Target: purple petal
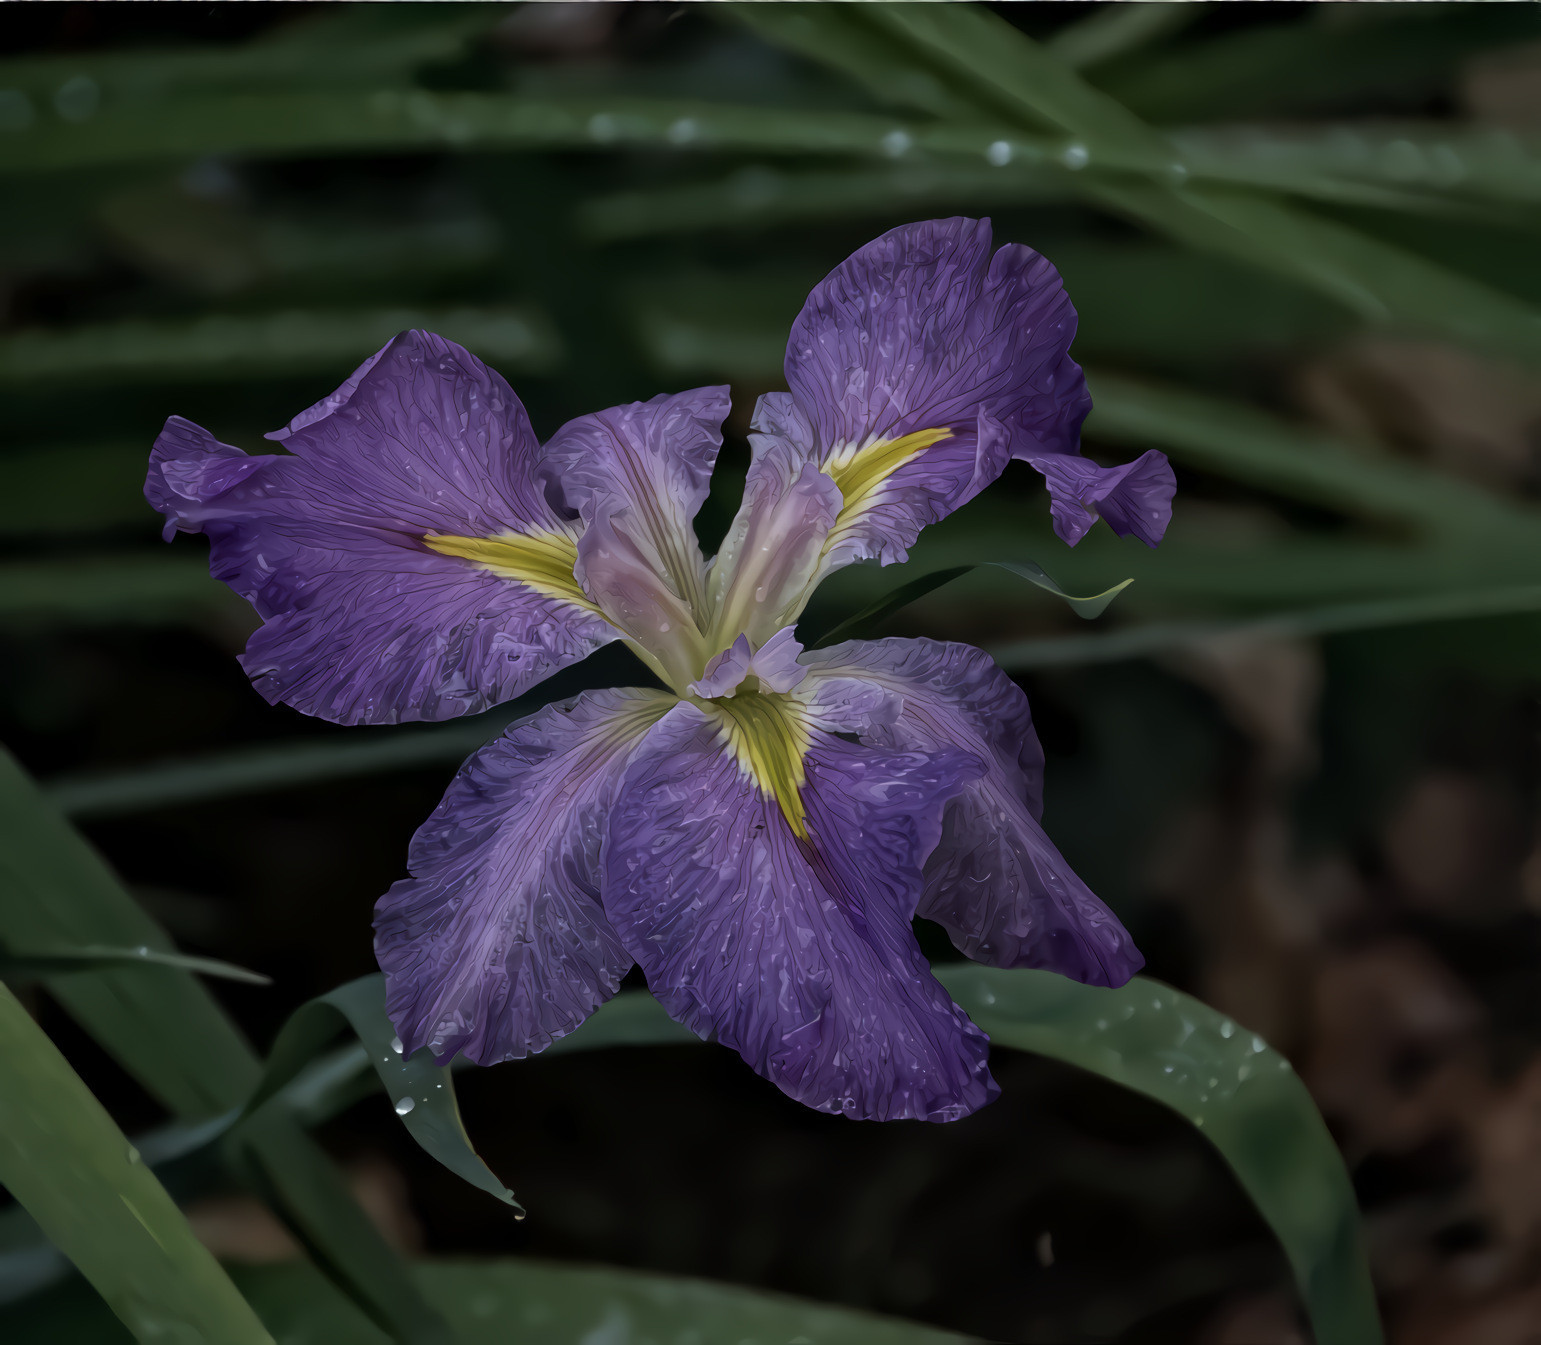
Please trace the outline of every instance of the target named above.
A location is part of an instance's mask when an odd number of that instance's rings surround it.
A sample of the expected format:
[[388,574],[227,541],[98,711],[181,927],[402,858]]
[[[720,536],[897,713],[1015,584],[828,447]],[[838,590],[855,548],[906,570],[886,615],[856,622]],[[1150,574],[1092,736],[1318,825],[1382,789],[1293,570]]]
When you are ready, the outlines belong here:
[[569,507],[580,513],[586,525],[577,571],[587,593],[615,624],[659,658],[671,676],[698,669],[706,654],[694,615],[705,608],[706,566],[693,530],[693,519],[706,495],[730,403],[728,387],[716,386],[667,395],[581,417],[563,426],[544,448],[543,471]]
[[375,948],[387,984],[387,1008],[407,1054],[426,1044],[441,1064],[458,1052],[483,1065],[525,1056],[572,1030],[615,991],[632,962],[605,917],[597,896],[602,817],[636,743],[673,700],[661,693],[612,690],[585,694],[565,705],[546,707],[476,753],[459,772],[440,805],[414,838],[408,860],[413,878],[396,883],[377,903]]
[[1130,463],[1104,468],[1080,456],[1056,455],[1028,455],[1026,460],[1044,475],[1050,494],[1055,531],[1066,544],[1074,545],[1101,516],[1119,537],[1133,535],[1152,548],[1160,542],[1170,521],[1176,485],[1174,474],[1165,455],[1154,449]]
[[[841,490],[800,449],[786,441],[756,432],[750,436],[755,455],[747,477],[743,500],[711,571],[710,593],[716,615],[712,634],[719,645],[747,632],[752,640],[764,640],[800,613],[820,573],[825,544],[842,506]],[[761,397],[754,424],[759,427],[765,406],[781,393]]]
[[705,699],[729,695],[742,683],[750,668],[753,655],[747,635],[740,634],[731,646],[714,656],[707,664],[701,677],[687,688],[690,692]]
[[1046,968],[1092,985],[1122,986],[1144,963],[1120,922],[1073,872],[1039,825],[1043,758],[1024,694],[983,652],[965,645],[891,638],[875,642],[851,642],[802,656],[810,672],[806,689],[815,695],[848,694],[850,685],[866,680],[899,698],[902,709],[892,721],[877,720],[863,738],[881,748],[925,752],[959,748],[976,754],[989,768],[948,803],[940,841],[927,862],[920,914],[943,925],[962,953],[993,966]]
[[613,925],[646,973],[652,991],[675,1019],[729,1046],[791,1097],[818,1109],[858,1118],[952,1120],[976,1110],[998,1093],[988,1073],[987,1041],[932,976],[910,928],[925,858],[935,841],[944,803],[980,766],[959,752],[930,755],[874,751],[815,730],[805,760],[807,838],[796,835],[778,804],[755,785],[724,746],[718,723],[692,704],[680,703],[650,732],[627,771],[612,811],[605,849],[604,905]]
[[836,475],[842,462],[927,430],[942,437],[920,444],[861,501],[852,501],[849,488],[839,563],[868,556],[901,561],[922,527],[943,517],[996,479],[1013,453],[1073,452],[1089,404],[1080,369],[1068,355],[1077,320],[1055,269],[1040,255],[1021,245],[1008,245],[993,254],[989,221],[956,218],[901,226],[862,248],[815,287],[791,331],[785,373],[819,464]]
[[285,440],[293,454],[248,456],[180,417],[169,420],[153,451],[145,493],[173,530],[204,533],[211,541],[211,572],[253,603],[266,624],[250,640],[243,663],[264,697],[340,723],[378,723],[439,719],[475,712],[515,696],[618,635],[584,600],[574,579],[569,599],[426,546],[428,535],[481,539],[507,533],[546,537],[575,555],[575,530],[553,511],[534,475],[536,443],[522,407],[504,381],[457,346],[424,333],[405,333],[356,373],[320,414],[297,417]]
[[789,626],[777,632],[757,651],[752,652],[748,636],[740,635],[733,645],[712,658],[707,664],[702,677],[688,687],[689,691],[704,698],[717,698],[732,694],[750,677],[755,678],[749,690],[784,693],[795,689],[806,677],[806,671],[798,661],[804,647],[796,640],[794,628]]

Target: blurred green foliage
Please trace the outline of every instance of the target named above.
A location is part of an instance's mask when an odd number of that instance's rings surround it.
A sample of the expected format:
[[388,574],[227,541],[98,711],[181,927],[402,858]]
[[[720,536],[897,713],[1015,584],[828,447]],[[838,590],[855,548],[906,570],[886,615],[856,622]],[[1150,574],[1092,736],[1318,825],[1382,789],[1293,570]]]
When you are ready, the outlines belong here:
[[[1110,665],[1262,637],[1334,637],[1331,746],[1348,765],[1317,829],[1349,835],[1379,804],[1424,682],[1452,666],[1497,678],[1540,673],[1541,534],[1535,465],[1350,414],[1311,424],[1298,408],[1301,370],[1353,393],[1356,350],[1434,350],[1449,368],[1532,387],[1541,353],[1541,277],[1533,263],[1541,190],[1541,142],[1486,104],[1472,64],[1541,41],[1533,5],[1224,6],[734,5],[669,7],[367,4],[261,8],[217,41],[182,19],[156,41],[119,27],[76,51],[36,28],[37,53],[0,60],[0,268],[8,293],[0,352],[8,415],[0,455],[0,629],[40,648],[70,630],[187,628],[229,645],[247,619],[190,545],[163,552],[138,492],[149,442],[169,411],[251,448],[399,329],[422,325],[459,341],[511,377],[544,433],[579,412],[693,381],[732,380],[737,411],[723,473],[699,525],[711,545],[727,522],[753,396],[778,385],[787,328],[811,285],[855,246],[895,223],[945,213],[991,213],[999,239],[1031,243],[1059,266],[1082,318],[1076,353],[1092,368],[1088,450],[1117,458],[1160,447],[1179,466],[1181,489],[1169,541],[1152,555],[1097,531],[1072,553],[1053,540],[1039,489],[1015,480],[928,532],[901,574],[847,570],[809,616],[821,629],[905,594],[905,620],[985,643],[1011,671]],[[458,760],[528,704],[461,725],[233,745],[210,735],[197,759],[131,764],[88,757],[40,791],[13,765],[2,771],[0,972],[36,978],[171,1116],[156,1140],[167,1164],[211,1146],[265,1198],[325,1274],[261,1270],[236,1281],[282,1338],[477,1340],[517,1305],[530,1340],[691,1325],[705,1341],[764,1330],[823,1340],[942,1340],[937,1333],[702,1286],[516,1264],[405,1269],[306,1130],[374,1087],[359,1046],[322,1054],[333,1032],[293,1028],[270,1100],[244,1117],[263,1064],[160,929],[63,818],[120,815]],[[1094,727],[1083,772],[1050,798],[1069,850],[1116,902],[1130,894],[1130,871],[1087,834],[1149,835],[1186,783],[1214,772],[1186,702],[1158,677],[1111,669],[1048,685]],[[1376,1327],[1341,1167],[1292,1075],[1276,1147],[1217,1101],[1204,1120],[1285,1243],[1322,1343],[1372,1340]],[[994,1022],[984,986],[953,977],[998,1041],[1065,1057],[1191,1112],[1148,1074],[1168,1047],[1134,1043],[1113,1060],[1069,1048],[1090,1030],[1038,1002]],[[95,1307],[66,1287],[14,1309],[16,1340],[103,1339]],[[1044,567],[1075,594],[1136,580],[1092,633],[989,563]],[[35,1227],[14,1207],[0,1213],[0,1290],[47,1262]],[[474,1157],[449,1099],[425,1148],[503,1191]],[[616,1043],[654,1039],[620,1000],[585,1031]],[[1188,1079],[1229,1063],[1230,1036],[1205,1018]],[[57,1232],[55,1240],[111,1300],[110,1273]],[[211,1263],[174,1282],[231,1297]],[[968,569],[943,608],[927,576]],[[1,1094],[45,1051],[7,1063]],[[12,1183],[50,1233],[47,1201]],[[1183,1022],[1174,999],[1142,1032]],[[1403,694],[1371,694],[1394,668]],[[157,965],[119,965],[141,945]]]

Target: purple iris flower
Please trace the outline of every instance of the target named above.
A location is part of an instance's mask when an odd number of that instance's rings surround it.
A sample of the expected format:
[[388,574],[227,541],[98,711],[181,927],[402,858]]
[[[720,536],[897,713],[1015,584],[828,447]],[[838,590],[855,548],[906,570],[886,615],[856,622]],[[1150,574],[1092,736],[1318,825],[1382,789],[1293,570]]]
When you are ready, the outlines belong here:
[[1049,968],[1093,985],[1120,985],[1143,964],[1124,928],[1068,867],[1040,826],[1042,757],[1023,692],[980,651],[961,644],[895,638],[805,651],[793,627],[819,580],[854,560],[902,561],[921,529],[965,503],[1020,457],[1045,475],[1058,535],[1073,544],[1097,518],[1154,546],[1168,522],[1174,478],[1160,453],[1105,469],[1078,454],[1089,397],[1069,350],[1076,317],[1052,265],[1023,245],[993,250],[988,221],[953,219],[900,227],[861,249],[815,288],[792,329],[785,366],[790,391],[760,399],[745,498],[719,555],[707,561],[692,530],[719,447],[729,389],[711,386],[578,417],[541,446],[509,385],[457,345],[420,331],[399,335],[330,396],[274,434],[288,453],[253,457],[174,417],[156,442],[146,494],[175,529],[209,536],[213,573],[253,603],[263,620],[242,661],[264,697],[343,724],[441,720],[513,698],[610,641],[623,640],[668,688],[598,690],[540,709],[470,758],[410,847],[410,874],[377,903],[376,948],[403,1047],[490,1063],[534,1053],[579,1025],[639,962],[655,995],[675,1019],[731,1048],[789,1095],[817,1109],[863,1118],[957,1119],[993,1098],[986,1039],[934,978],[911,930],[916,913],[942,924],[965,955],[996,966]]

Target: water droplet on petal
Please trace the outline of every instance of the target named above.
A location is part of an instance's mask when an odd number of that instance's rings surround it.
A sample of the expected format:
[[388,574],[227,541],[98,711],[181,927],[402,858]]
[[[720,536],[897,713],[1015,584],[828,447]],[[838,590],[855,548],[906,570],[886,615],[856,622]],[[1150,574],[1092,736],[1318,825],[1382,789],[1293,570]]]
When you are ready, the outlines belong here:
[[402,1040],[399,1036],[393,1036],[390,1046],[392,1051],[399,1055],[403,1053],[404,1048],[404,1044]]
[[991,143],[985,151],[985,157],[988,163],[994,166],[1004,166],[1010,162],[1012,157],[1012,146],[1006,140],[998,140]]
[[415,1107],[415,1101],[412,1097],[408,1096],[397,1101],[395,1105],[395,1110],[398,1115],[404,1116],[410,1113]]

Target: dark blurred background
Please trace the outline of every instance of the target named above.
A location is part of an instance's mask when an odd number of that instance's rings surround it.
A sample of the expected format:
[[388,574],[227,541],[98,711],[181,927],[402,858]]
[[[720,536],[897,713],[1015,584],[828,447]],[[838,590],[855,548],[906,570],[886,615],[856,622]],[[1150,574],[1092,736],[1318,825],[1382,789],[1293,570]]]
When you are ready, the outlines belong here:
[[[272,988],[215,987],[259,1048],[299,1002],[372,968],[370,911],[462,756],[499,723],[449,730],[338,730],[261,702],[235,663],[252,615],[208,576],[201,541],[164,546],[139,491],[150,442],[173,412],[250,451],[403,326],[428,326],[464,343],[511,379],[543,437],[580,412],[702,382],[731,381],[735,409],[718,485],[699,525],[713,547],[736,503],[754,398],[778,386],[786,329],[811,285],[864,240],[916,217],[990,213],[999,240],[1032,244],[1063,270],[1099,403],[1086,444],[1106,462],[1165,447],[1179,468],[1176,522],[1159,552],[1096,534],[1072,554],[1052,537],[1038,479],[1023,467],[926,538],[908,572],[983,558],[1034,559],[1073,590],[1138,579],[1095,628],[997,571],[912,605],[888,629],[982,643],[1024,681],[1048,756],[1046,825],[1078,869],[1127,921],[1156,975],[1230,1013],[1291,1056],[1340,1140],[1366,1214],[1374,1270],[1395,1345],[1521,1345],[1541,1338],[1541,858],[1536,823],[1540,601],[1515,592],[1540,582],[1541,396],[1536,205],[1541,198],[1541,17],[1533,5],[1151,4],[1120,33],[1089,3],[997,7],[1133,110],[1257,190],[1434,270],[1421,325],[1271,264],[1166,237],[1062,169],[1006,173],[909,150],[813,158],[774,142],[781,111],[876,114],[886,101],[709,7],[670,4],[400,5],[10,4],[0,10],[0,385],[0,737],[55,794],[183,947],[268,973]],[[1063,1065],[1001,1051],[1002,1100],[954,1126],[856,1125],[799,1109],[721,1050],[661,1048],[538,1059],[460,1076],[462,1105],[476,1145],[530,1210],[524,1223],[423,1156],[373,1095],[320,1132],[389,1236],[410,1251],[535,1254],[699,1274],[897,1313],[1004,1341],[1281,1345],[1307,1341],[1282,1253],[1206,1141],[1172,1114]],[[588,146],[527,142],[444,111],[460,93],[588,108]],[[766,146],[694,144],[711,118],[682,113],[653,144],[632,140],[616,107],[636,99],[730,102],[764,116]],[[249,1196],[218,1190],[193,1199],[194,1224],[222,1256],[270,1261],[298,1251]],[[46,998],[40,1018],[130,1133],[162,1119],[154,1104]],[[433,137],[375,136],[329,116],[380,91],[422,103]],[[211,90],[253,94],[224,152],[177,100]],[[811,620],[832,621],[898,581],[865,568],[842,575]],[[577,669],[572,688],[632,677],[622,656]],[[1500,295],[1512,330],[1470,295]]]

